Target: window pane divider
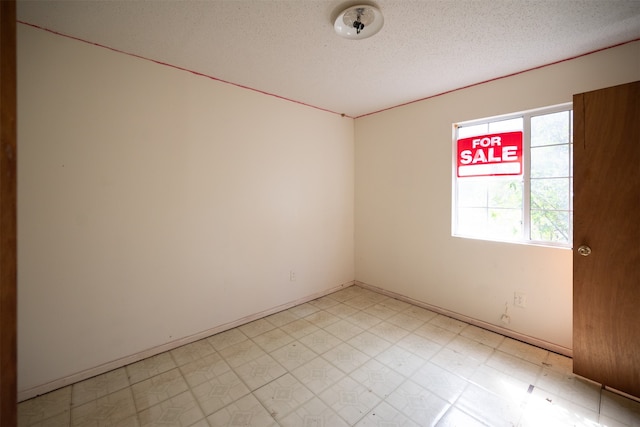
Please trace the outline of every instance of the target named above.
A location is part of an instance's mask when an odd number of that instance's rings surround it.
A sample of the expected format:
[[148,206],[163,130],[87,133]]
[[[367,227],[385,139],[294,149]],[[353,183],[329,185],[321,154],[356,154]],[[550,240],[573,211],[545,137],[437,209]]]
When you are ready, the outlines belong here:
[[531,134],[530,115],[524,115],[523,118],[523,173],[522,177],[523,181],[523,226],[522,228],[523,234],[522,238],[527,241],[531,240],[531,182],[530,178],[531,164],[531,151],[530,140]]

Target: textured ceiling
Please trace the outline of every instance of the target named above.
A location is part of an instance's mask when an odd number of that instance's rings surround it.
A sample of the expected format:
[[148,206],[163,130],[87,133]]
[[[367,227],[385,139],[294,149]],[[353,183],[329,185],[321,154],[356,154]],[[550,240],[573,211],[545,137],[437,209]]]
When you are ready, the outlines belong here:
[[376,0],[384,18],[384,26],[378,34],[363,40],[346,40],[334,33],[332,18],[345,7],[368,2],[328,0],[99,1],[18,0],[18,21],[97,44],[330,111],[356,117],[466,86],[559,61],[640,38],[640,0]]

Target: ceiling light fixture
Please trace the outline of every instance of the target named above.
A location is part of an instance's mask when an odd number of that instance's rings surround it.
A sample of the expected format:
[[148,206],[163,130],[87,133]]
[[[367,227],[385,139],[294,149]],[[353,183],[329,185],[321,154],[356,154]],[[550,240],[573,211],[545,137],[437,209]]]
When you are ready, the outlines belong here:
[[334,28],[337,34],[348,39],[362,39],[370,37],[379,32],[383,25],[384,20],[380,10],[376,7],[368,5],[356,5],[348,8],[342,11],[337,17],[334,23]]

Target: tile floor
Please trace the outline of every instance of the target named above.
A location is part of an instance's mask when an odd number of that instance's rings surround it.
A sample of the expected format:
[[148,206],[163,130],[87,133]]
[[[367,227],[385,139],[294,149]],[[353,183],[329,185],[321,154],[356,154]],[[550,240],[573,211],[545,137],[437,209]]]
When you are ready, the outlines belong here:
[[431,426],[610,426],[640,426],[640,403],[619,396],[573,376],[571,359],[502,336],[356,286],[352,287],[176,349],[46,394],[19,404],[19,426],[250,426],[254,427]]

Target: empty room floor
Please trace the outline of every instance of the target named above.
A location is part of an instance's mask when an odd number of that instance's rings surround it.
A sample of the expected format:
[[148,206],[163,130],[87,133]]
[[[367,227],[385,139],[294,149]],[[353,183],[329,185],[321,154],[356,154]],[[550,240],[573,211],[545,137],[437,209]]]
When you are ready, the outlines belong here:
[[598,385],[573,376],[571,359],[356,286],[352,286],[321,298],[29,400],[18,404],[19,426],[249,426],[253,427],[432,426],[610,426],[640,426],[640,403],[601,389]]

